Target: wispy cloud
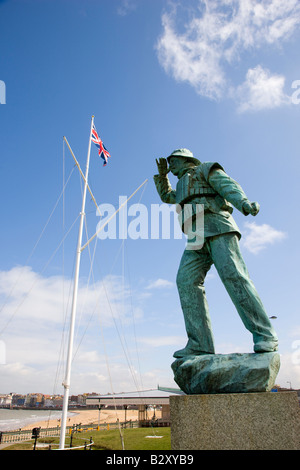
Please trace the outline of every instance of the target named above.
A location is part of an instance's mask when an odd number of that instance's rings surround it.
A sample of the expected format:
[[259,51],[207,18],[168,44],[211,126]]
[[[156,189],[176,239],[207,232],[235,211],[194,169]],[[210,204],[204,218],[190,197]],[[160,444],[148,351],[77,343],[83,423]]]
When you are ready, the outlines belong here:
[[[264,45],[279,46],[291,37],[300,24],[300,3],[296,0],[237,0],[198,0],[197,6],[193,10],[183,2],[172,3],[172,8],[162,16],[163,32],[157,43],[158,58],[163,68],[179,82],[187,82],[201,95],[216,100],[227,96],[231,97],[242,100],[238,110],[243,111],[270,107],[271,98],[276,98],[273,107],[287,102],[284,96],[283,90],[284,78],[268,71],[261,65],[254,64],[247,72],[244,84],[236,86],[229,81],[228,70],[245,58],[245,53],[257,51]],[[179,23],[183,15],[188,16],[183,25]],[[267,86],[271,86],[271,90],[267,89],[267,96],[261,97]]]
[[267,224],[258,225],[254,222],[245,223],[246,232],[242,239],[242,243],[245,248],[252,253],[256,254],[267,247],[268,245],[272,245],[283,240],[287,237],[287,234],[274,228]]
[[136,4],[136,0],[121,0],[121,3],[117,10],[117,13],[121,16],[125,16],[132,11],[136,9],[137,5]]
[[174,284],[171,282],[167,280],[159,278],[159,279],[156,280],[151,282],[150,283],[147,287],[148,290],[160,288],[169,288],[173,287]]

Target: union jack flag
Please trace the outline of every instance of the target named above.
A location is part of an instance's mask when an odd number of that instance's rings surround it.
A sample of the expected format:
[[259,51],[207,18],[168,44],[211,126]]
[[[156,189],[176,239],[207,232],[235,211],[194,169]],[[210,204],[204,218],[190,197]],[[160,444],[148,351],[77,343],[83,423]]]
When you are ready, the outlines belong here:
[[105,166],[107,163],[108,159],[110,156],[110,155],[108,151],[105,147],[97,132],[95,127],[93,123],[91,138],[92,142],[94,142],[98,149],[99,156],[104,160],[104,162],[103,166]]

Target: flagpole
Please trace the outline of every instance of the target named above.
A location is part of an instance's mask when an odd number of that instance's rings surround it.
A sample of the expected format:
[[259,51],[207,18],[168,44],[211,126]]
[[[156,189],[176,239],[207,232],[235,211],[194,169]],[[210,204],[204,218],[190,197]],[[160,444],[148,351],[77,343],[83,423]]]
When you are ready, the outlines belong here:
[[64,394],[61,427],[59,449],[62,450],[64,449],[66,429],[70,383],[73,347],[74,335],[75,321],[77,302],[78,287],[81,250],[83,227],[85,212],[86,195],[88,184],[88,178],[90,157],[92,128],[93,128],[94,116],[92,116],[88,149],[86,167],[86,172],[84,182],[84,187],[82,203],[82,207],[80,215],[80,221],[78,238],[75,269],[73,292],[71,319],[69,334],[69,339],[67,360],[65,378],[63,383],[64,389]]

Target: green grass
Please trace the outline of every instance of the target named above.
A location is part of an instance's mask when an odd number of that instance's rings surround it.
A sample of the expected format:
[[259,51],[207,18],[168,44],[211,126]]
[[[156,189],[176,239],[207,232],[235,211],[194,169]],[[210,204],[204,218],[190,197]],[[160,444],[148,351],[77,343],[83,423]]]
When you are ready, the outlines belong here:
[[[170,433],[170,428],[133,428],[131,429],[123,429],[122,432],[125,450],[171,450]],[[73,447],[81,445],[82,446],[86,442],[88,445],[91,437],[94,443],[93,450],[122,450],[122,442],[118,428],[113,430],[90,431],[82,433],[76,433],[73,438]],[[19,443],[5,448],[2,450],[32,450],[34,441],[33,440],[29,442]],[[52,449],[57,449],[59,440],[59,438],[48,437],[50,438],[42,438],[38,439],[37,445],[44,443],[51,444]],[[48,445],[47,447],[37,448],[37,450],[48,450]],[[68,437],[66,440],[66,447],[68,447],[70,441]],[[153,437],[149,438],[145,436],[163,436],[159,438]]]

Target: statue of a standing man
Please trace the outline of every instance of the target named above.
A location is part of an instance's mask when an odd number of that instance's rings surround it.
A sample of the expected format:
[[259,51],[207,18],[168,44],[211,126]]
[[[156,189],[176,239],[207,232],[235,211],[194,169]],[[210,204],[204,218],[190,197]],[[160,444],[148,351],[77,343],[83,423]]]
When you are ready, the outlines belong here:
[[[184,317],[188,341],[185,348],[174,353],[175,359],[191,355],[214,354],[215,351],[210,319],[204,286],[205,277],[213,263],[245,326],[253,334],[254,352],[260,353],[276,351],[278,346],[278,339],[254,285],[250,278],[239,248],[239,241],[241,234],[231,214],[233,210],[232,205],[245,215],[257,215],[259,208],[258,203],[249,201],[239,184],[226,174],[221,165],[216,162],[199,162],[188,149],[177,149],[169,157],[156,160],[159,174],[154,176],[156,187],[162,201],[171,204],[177,204],[182,207],[186,204],[194,206],[201,204],[204,209],[204,235],[203,246],[197,250],[186,249],[183,254],[177,276],[177,285]],[[170,170],[178,179],[176,191],[172,189],[167,174]]]

